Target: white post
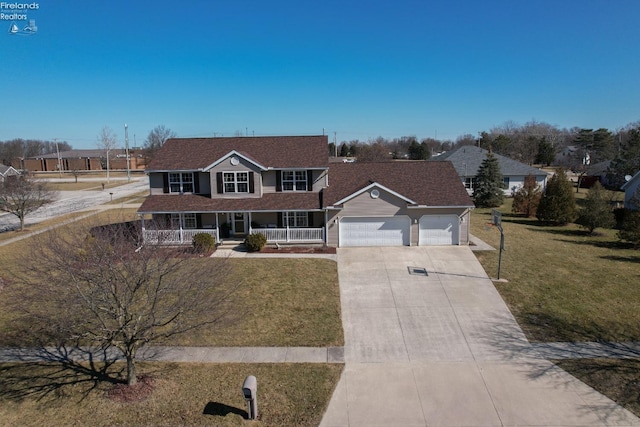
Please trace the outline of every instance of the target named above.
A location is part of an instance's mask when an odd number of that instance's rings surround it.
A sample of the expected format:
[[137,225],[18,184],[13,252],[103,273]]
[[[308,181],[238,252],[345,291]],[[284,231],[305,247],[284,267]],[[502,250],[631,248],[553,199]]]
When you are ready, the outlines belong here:
[[130,175],[130,165],[129,152],[128,131],[128,127],[126,123],[125,126],[125,138],[126,154],[127,174],[127,179],[129,183],[131,178]]

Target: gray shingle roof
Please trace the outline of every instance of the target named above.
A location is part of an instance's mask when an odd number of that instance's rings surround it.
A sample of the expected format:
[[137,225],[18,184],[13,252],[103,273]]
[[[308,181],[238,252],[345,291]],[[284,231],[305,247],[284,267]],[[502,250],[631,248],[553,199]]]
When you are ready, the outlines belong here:
[[[489,152],[477,146],[467,145],[446,153],[434,158],[433,160],[440,161],[446,160],[452,162],[457,172],[460,177],[472,177],[477,175],[478,170]],[[499,163],[502,175],[506,177],[511,176],[525,176],[529,175],[538,176],[547,176],[548,174],[541,170],[501,155],[494,153]]]

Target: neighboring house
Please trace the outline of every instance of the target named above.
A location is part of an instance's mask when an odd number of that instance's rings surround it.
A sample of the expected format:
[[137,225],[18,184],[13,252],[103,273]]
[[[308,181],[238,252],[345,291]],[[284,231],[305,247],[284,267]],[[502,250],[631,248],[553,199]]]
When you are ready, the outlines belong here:
[[625,192],[625,200],[624,204],[625,208],[630,209],[636,210],[640,208],[637,203],[634,203],[634,198],[637,194],[640,198],[640,170],[620,188]]
[[11,166],[7,166],[2,164],[0,164],[0,182],[3,182],[8,178],[12,176],[17,176],[21,174],[16,170],[16,169]]
[[604,161],[595,164],[587,166],[585,174],[580,181],[580,188],[591,188],[596,182],[600,182],[601,185],[607,187],[610,185],[607,175],[611,160]]
[[[473,194],[474,187],[476,176],[481,165],[487,156],[488,151],[479,147],[467,145],[469,146],[462,146],[455,150],[447,152],[433,159],[439,161],[447,160],[453,163],[458,175],[463,183],[469,194]],[[503,178],[504,188],[504,193],[509,196],[523,186],[525,178],[529,175],[534,176],[538,184],[545,189],[548,174],[541,170],[522,163],[501,155],[494,153],[493,155],[497,158]]]
[[169,139],[159,151],[146,169],[150,183],[150,194],[137,212],[141,215],[154,218],[151,226],[143,220],[143,234],[145,243],[190,244],[194,233],[207,232],[219,241],[229,236],[241,238],[250,233],[263,233],[271,243],[319,243],[331,246],[380,246],[442,244],[468,244],[470,211],[474,207],[450,162],[329,163],[327,152],[328,138],[324,136],[289,136]]

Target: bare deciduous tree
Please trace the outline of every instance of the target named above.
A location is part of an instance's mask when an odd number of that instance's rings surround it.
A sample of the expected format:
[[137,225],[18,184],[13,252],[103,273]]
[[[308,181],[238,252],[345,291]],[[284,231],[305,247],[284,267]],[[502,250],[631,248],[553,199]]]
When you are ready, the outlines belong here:
[[163,125],[159,125],[150,131],[145,141],[143,146],[147,162],[151,160],[155,154],[164,144],[168,139],[176,137],[176,133],[171,130]]
[[111,128],[105,126],[101,130],[97,138],[97,143],[98,147],[104,150],[106,157],[106,161],[107,183],[111,182],[110,181],[110,163],[111,151],[117,148],[117,137]]
[[[38,262],[29,264],[30,272],[15,281],[28,285],[22,287],[25,315],[23,323],[28,334],[35,334],[30,342],[43,346],[52,345],[97,349],[96,354],[107,354],[117,348],[126,361],[126,382],[130,385],[136,384],[136,358],[139,350],[149,344],[166,343],[169,338],[205,327],[220,327],[238,315],[232,300],[237,284],[230,284],[227,279],[231,267],[225,258],[188,259],[176,255],[175,251],[156,246],[137,247],[138,227],[133,224],[122,223],[113,225],[90,228],[77,225],[72,229],[57,230],[37,236],[34,249],[38,251]],[[32,301],[47,301],[42,306],[34,305]]]
[[54,193],[47,188],[46,183],[34,179],[26,175],[19,175],[6,178],[0,185],[0,211],[8,212],[16,216],[20,221],[20,231],[24,230],[25,217],[44,205],[53,201]]

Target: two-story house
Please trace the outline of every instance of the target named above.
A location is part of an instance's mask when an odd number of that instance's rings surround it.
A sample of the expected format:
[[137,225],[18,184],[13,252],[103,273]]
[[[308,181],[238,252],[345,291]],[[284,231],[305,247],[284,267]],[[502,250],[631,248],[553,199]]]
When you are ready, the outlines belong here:
[[257,232],[264,234],[269,242],[296,243],[320,243],[332,246],[377,246],[431,244],[468,244],[469,212],[473,205],[450,162],[328,163],[328,138],[324,136],[281,136],[275,137],[242,137],[169,139],[147,167],[150,183],[150,194],[138,211],[141,215],[151,216],[154,221],[143,221],[145,243],[190,244],[193,235],[198,232],[209,232],[219,241],[230,236],[240,237]]

